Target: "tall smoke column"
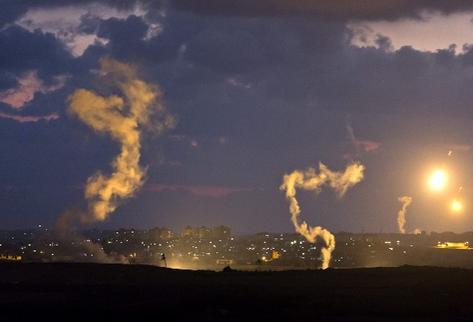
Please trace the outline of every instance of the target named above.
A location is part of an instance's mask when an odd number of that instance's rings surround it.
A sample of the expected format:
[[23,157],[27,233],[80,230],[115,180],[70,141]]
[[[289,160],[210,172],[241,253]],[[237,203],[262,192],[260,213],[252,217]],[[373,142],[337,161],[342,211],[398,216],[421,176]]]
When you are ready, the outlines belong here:
[[301,210],[296,196],[296,192],[298,188],[305,190],[320,192],[323,185],[329,185],[337,193],[339,197],[343,197],[347,190],[358,183],[363,179],[365,167],[357,161],[348,165],[343,172],[336,172],[332,171],[322,163],[319,163],[319,173],[313,168],[309,168],[305,171],[296,170],[289,174],[284,175],[282,184],[279,189],[285,191],[286,197],[289,202],[289,209],[291,216],[291,220],[297,232],[306,238],[307,242],[314,243],[318,237],[322,238],[325,244],[321,251],[322,257],[322,268],[325,269],[329,267],[332,252],[335,248],[335,237],[330,231],[319,226],[312,227],[305,221],[299,224],[298,217],[300,216]]
[[406,220],[407,209],[408,207],[412,202],[412,197],[408,196],[403,196],[398,198],[398,200],[402,205],[401,209],[399,210],[397,220],[400,233],[405,234],[406,232],[405,228]]
[[[69,97],[69,111],[97,131],[107,133],[120,144],[121,149],[119,154],[112,163],[113,173],[107,176],[99,172],[88,178],[85,190],[85,197],[88,201],[89,211],[85,214],[80,215],[81,221],[87,223],[105,220],[117,207],[120,200],[131,197],[143,184],[145,172],[140,166],[141,144],[141,128],[146,128],[161,131],[174,126],[175,122],[172,116],[167,113],[160,100],[160,92],[158,87],[138,79],[136,70],[133,66],[108,58],[101,58],[100,63],[100,74],[105,81],[109,81],[120,90],[121,95],[102,96],[90,90],[78,89]],[[157,123],[152,121],[152,115],[158,119]]]

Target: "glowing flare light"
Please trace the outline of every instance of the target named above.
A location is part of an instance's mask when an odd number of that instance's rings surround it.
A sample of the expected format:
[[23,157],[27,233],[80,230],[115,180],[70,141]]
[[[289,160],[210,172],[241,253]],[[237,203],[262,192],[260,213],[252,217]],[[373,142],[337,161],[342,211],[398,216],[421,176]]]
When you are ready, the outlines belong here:
[[455,199],[453,199],[451,203],[450,207],[453,212],[458,213],[462,211],[463,209],[463,205],[459,200]]
[[434,191],[438,192],[442,191],[446,187],[448,179],[448,176],[446,172],[442,170],[435,170],[430,176],[428,180],[428,184],[430,189]]

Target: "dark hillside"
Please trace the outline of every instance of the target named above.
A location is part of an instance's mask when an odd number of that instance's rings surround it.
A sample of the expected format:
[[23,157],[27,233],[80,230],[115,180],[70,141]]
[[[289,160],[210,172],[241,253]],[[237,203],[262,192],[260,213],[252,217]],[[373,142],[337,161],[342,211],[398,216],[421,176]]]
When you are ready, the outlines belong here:
[[134,265],[80,264],[19,264],[1,263],[0,268],[0,320],[4,321],[28,319],[54,320],[123,321],[150,320],[158,321],[167,319],[187,321],[246,321],[253,320],[268,321],[292,320],[323,321],[464,321],[473,319],[473,271],[452,268],[416,267],[267,272],[237,272],[184,271]]

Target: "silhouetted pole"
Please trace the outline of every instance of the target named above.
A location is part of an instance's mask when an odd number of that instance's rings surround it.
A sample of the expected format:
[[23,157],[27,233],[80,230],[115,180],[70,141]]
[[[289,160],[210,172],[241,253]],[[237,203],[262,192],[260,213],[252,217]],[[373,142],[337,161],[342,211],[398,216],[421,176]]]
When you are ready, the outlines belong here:
[[167,267],[167,264],[166,257],[164,253],[162,253],[161,256],[161,261],[164,262],[164,267],[168,268]]

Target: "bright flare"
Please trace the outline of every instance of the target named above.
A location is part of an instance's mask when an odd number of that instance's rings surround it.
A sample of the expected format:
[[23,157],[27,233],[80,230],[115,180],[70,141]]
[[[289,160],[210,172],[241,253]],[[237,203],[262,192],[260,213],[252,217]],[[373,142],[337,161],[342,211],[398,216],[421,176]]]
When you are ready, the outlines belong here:
[[447,183],[448,177],[446,172],[442,170],[435,170],[430,176],[428,182],[428,184],[431,190],[436,191],[442,191],[445,187]]
[[452,211],[457,213],[462,211],[463,210],[463,206],[461,202],[458,200],[457,199],[453,199],[450,206]]

